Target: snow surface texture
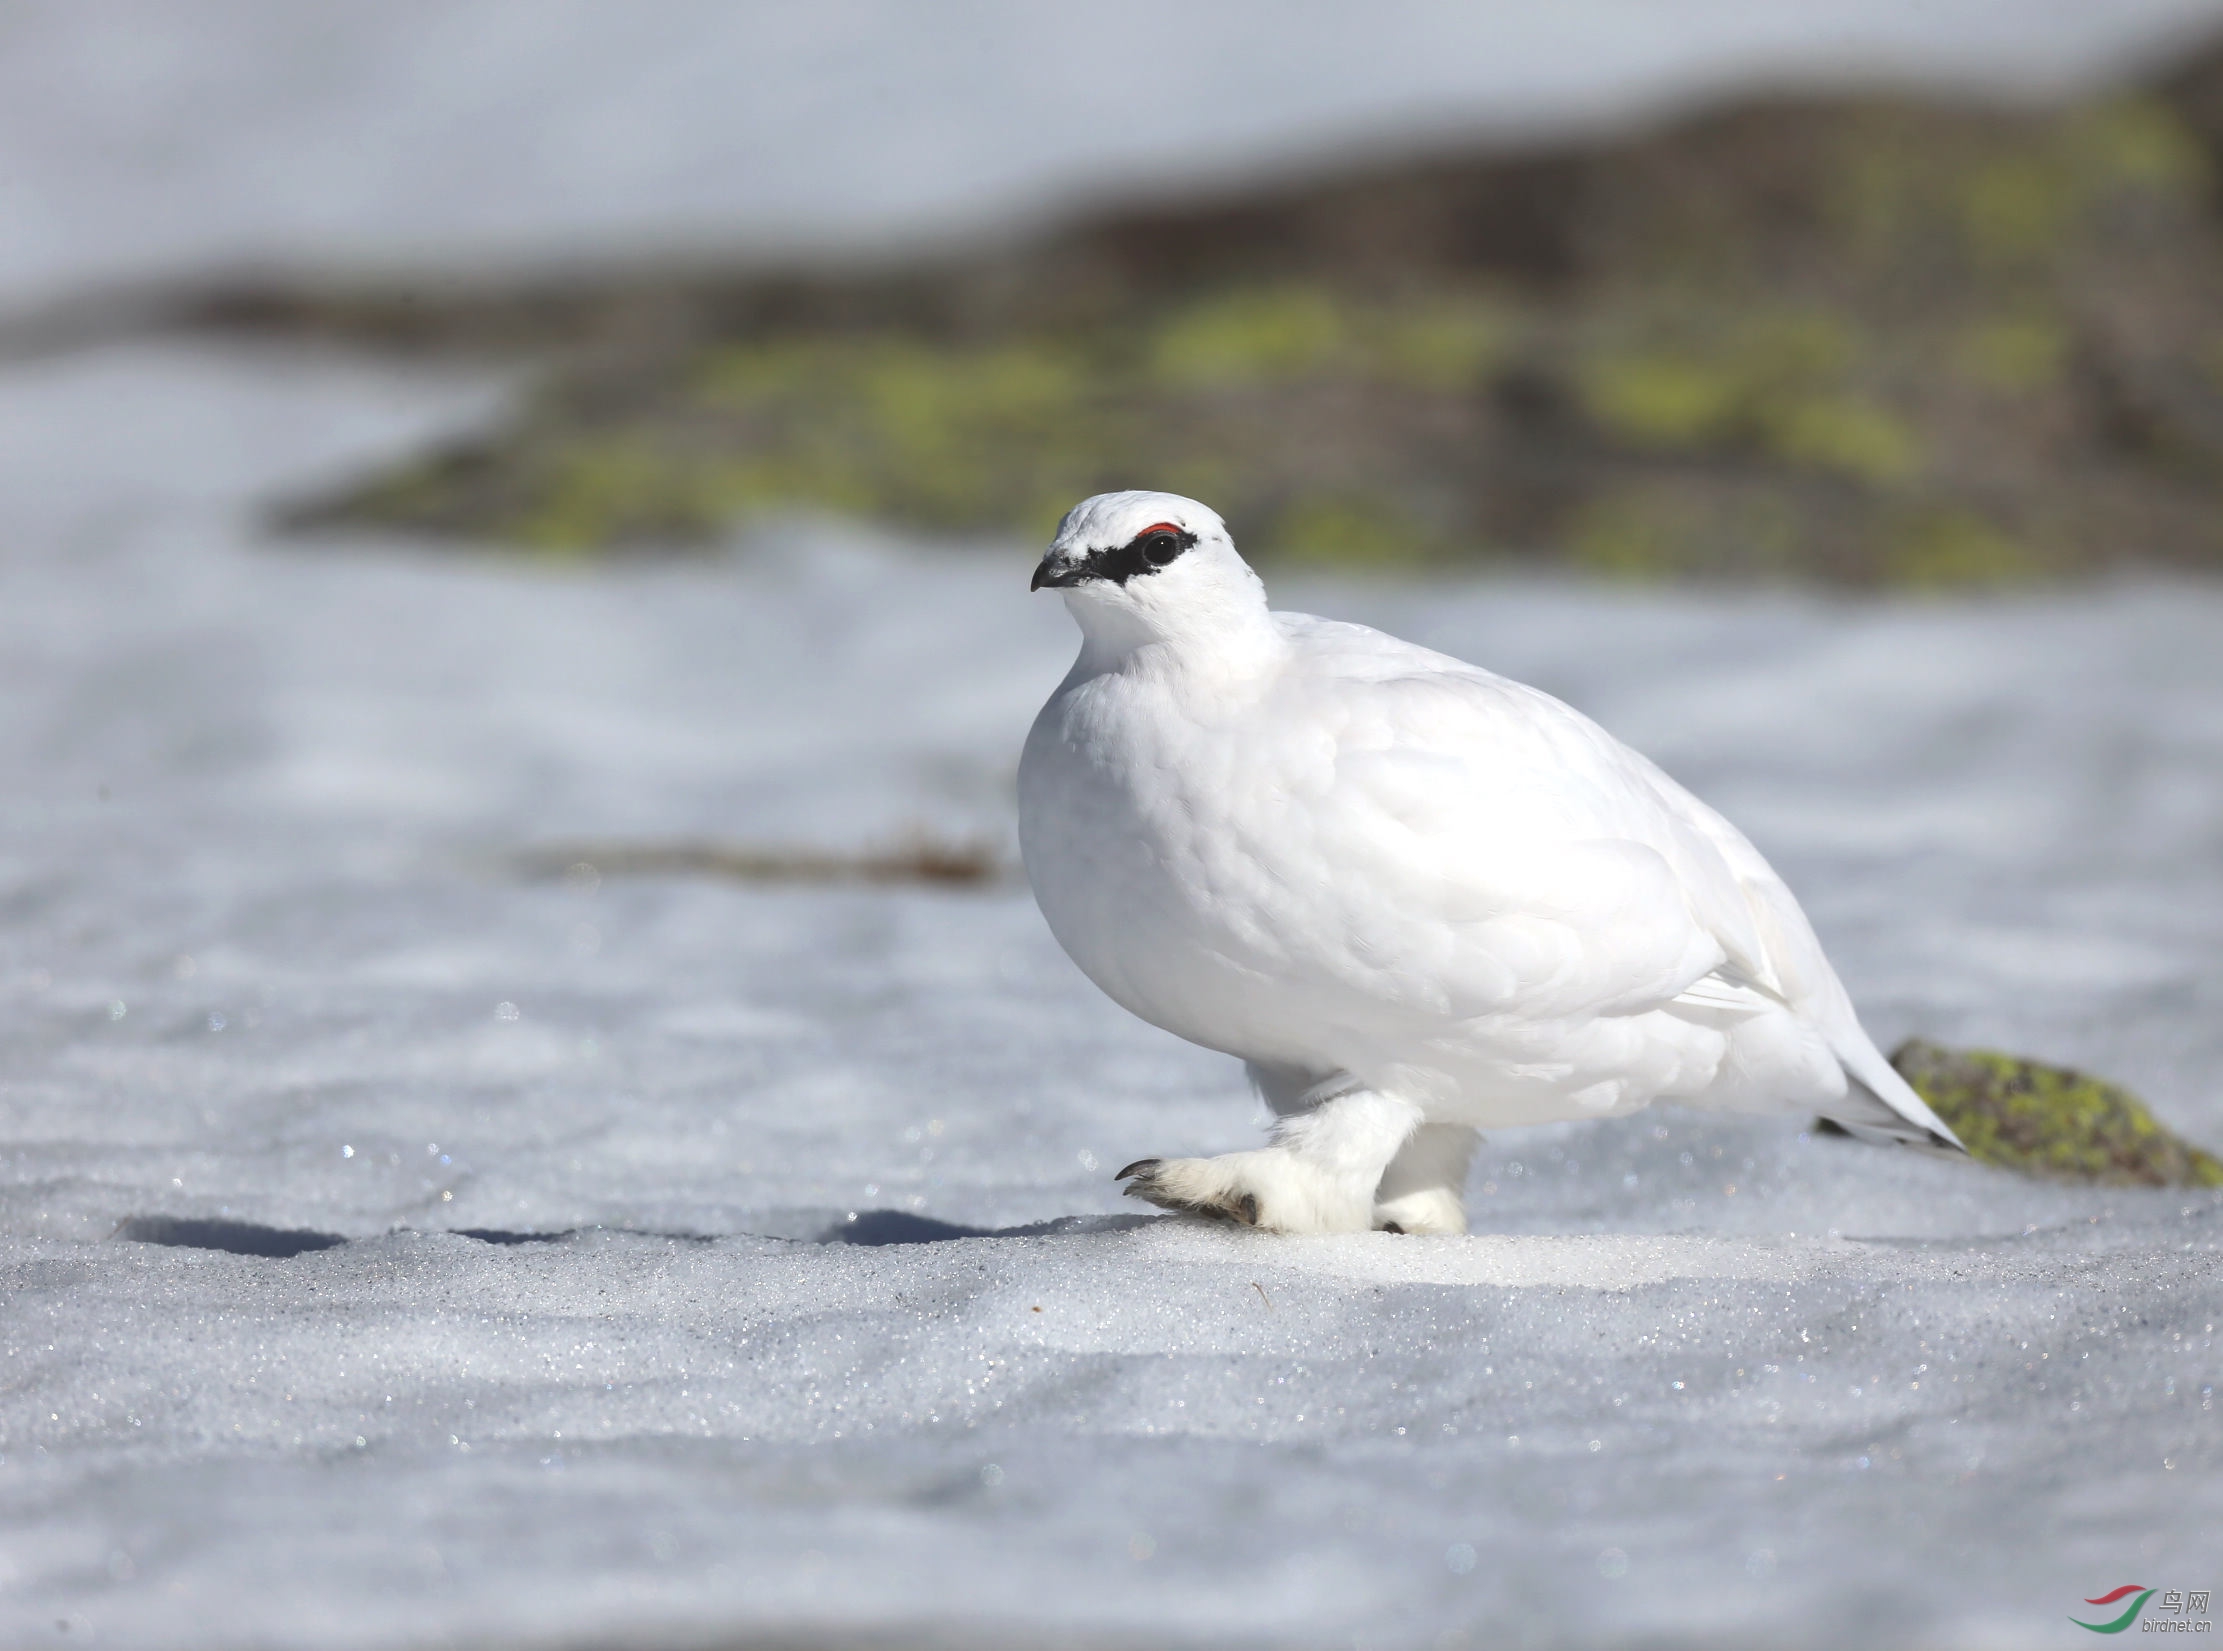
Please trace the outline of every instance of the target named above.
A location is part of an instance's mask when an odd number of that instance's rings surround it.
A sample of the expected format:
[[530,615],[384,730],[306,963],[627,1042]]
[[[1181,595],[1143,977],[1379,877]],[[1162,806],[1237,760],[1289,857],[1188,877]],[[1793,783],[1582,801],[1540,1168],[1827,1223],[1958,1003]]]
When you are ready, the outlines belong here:
[[[1059,603],[1026,593],[1034,547],[924,550],[801,524],[711,561],[574,570],[257,537],[250,506],[482,413],[493,391],[318,359],[134,347],[11,369],[0,403],[0,1642],[180,1647],[738,1643],[754,1633],[998,1645],[2055,1644],[2076,1601],[2124,1581],[2209,1588],[2223,1515],[2218,1194],[2064,1188],[1762,1123],[1667,1113],[1496,1136],[1474,1170],[1474,1239],[1277,1239],[1140,1218],[1108,1178],[1129,1157],[1248,1145],[1257,1120],[1234,1065],[1124,1018],[1063,961],[1019,884],[974,891],[758,888],[690,879],[523,879],[518,850],[583,838],[872,847],[916,830],[1007,839],[1018,741],[1074,645]],[[2222,1141],[2223,592],[2138,584],[1999,602],[1835,603],[1482,582],[1279,589],[1282,602],[1381,622],[1556,690],[1653,754],[1748,829],[1801,893],[1876,1033],[1995,1044],[2119,1076],[2192,1137]],[[127,1241],[118,1224],[160,1216],[320,1230],[350,1242],[284,1259]],[[927,1221],[1045,1233],[875,1246]],[[458,1228],[573,1237],[495,1244]]]
[[2082,84],[2223,18],[2223,0],[1809,0],[1786,6],[1739,0],[1378,0],[1364,7],[1261,0],[936,0],[823,0],[812,6],[661,0],[9,0],[0,29],[0,312],[75,290],[265,265],[330,270],[637,258],[657,246],[751,251],[884,244],[893,236],[955,238],[1018,213],[1070,206],[1073,194],[1193,180],[1445,131],[1519,133],[1624,119],[1734,83],[1919,78],[2018,95]]

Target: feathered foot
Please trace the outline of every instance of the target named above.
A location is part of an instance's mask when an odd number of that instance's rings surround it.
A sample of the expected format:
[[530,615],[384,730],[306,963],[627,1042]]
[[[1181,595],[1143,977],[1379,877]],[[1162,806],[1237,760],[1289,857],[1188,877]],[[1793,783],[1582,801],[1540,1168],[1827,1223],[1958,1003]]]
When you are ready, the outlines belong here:
[[1118,1172],[1114,1179],[1131,1183],[1122,1190],[1127,1194],[1176,1212],[1193,1214],[1247,1226],[1259,1225],[1259,1206],[1255,1195],[1224,1186],[1212,1191],[1213,1177],[1206,1173],[1214,1160],[1175,1160],[1147,1159],[1132,1163]]
[[1359,1090],[1336,1095],[1276,1122],[1274,1146],[1208,1158],[1146,1159],[1126,1167],[1115,1179],[1128,1182],[1125,1192],[1164,1208],[1289,1234],[1364,1232],[1375,1226],[1375,1195],[1385,1168],[1415,1132],[1420,1112],[1411,1103],[1373,1091]]
[[1464,1189],[1471,1158],[1480,1138],[1476,1131],[1463,1125],[1431,1124],[1421,1126],[1387,1166],[1375,1193],[1374,1224],[1378,1230],[1418,1235],[1463,1235],[1469,1230],[1464,1204]]

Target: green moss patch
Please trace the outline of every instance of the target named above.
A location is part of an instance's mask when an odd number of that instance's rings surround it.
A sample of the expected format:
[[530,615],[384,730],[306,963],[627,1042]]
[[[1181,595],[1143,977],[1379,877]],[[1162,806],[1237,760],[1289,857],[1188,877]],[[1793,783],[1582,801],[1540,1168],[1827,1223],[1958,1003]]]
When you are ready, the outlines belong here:
[[2214,184],[2223,147],[2223,55],[2185,80],[2052,112],[1859,99],[1730,108],[1654,134],[1532,156],[1454,155],[1190,204],[1110,213],[1030,244],[891,272],[740,273],[448,302],[424,293],[242,299],[212,312],[237,324],[323,328],[378,342],[542,339],[548,374],[505,427],[298,509],[294,521],[373,523],[564,553],[704,543],[753,515],[801,506],[854,513],[925,531],[1036,536],[1079,496],[1106,488],[1155,485],[1206,497],[1252,554],[1366,568],[1514,554],[1637,579],[1708,574],[1947,588],[2059,577],[2133,558],[2223,568],[2223,231]]
[[1909,1040],[1892,1055],[1892,1063],[1980,1161],[2041,1178],[2109,1185],[2223,1187],[2223,1161],[2181,1140],[2159,1123],[2136,1097],[2120,1087],[2086,1074],[1991,1051],[1950,1049],[1922,1040]]

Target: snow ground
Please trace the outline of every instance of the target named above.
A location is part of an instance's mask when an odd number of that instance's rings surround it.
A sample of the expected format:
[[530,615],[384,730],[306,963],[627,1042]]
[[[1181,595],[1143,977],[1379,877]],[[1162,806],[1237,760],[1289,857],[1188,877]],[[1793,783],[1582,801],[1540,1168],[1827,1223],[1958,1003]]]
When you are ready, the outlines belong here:
[[2223,0],[1672,0],[1376,0],[1366,7],[1273,0],[823,0],[810,6],[694,0],[9,0],[0,24],[0,313],[77,291],[264,266],[331,272],[638,260],[659,248],[748,253],[961,237],[1097,193],[1208,178],[1447,131],[1514,133],[1622,120],[1738,82],[1924,79],[2015,96],[2082,85],[2223,21]]
[[[976,891],[756,888],[682,878],[526,879],[519,849],[591,838],[869,847],[916,831],[1005,842],[1017,741],[1072,647],[1059,605],[1027,596],[1025,546],[917,547],[806,522],[709,560],[553,571],[385,545],[270,543],[257,507],[483,411],[500,388],[310,357],[135,346],[8,368],[0,398],[0,1642],[177,1647],[962,1644],[2038,1646],[2068,1642],[2066,1612],[2121,1581],[2209,1588],[2223,1516],[2218,1195],[2059,1188],[1768,1124],[1670,1114],[1497,1137],[1474,1172],[1477,1238],[1283,1241],[1138,1218],[1108,1178],[1128,1157],[1242,1145],[1255,1117],[1233,1066],[1125,1019],[1064,963],[1017,883]],[[2196,1139],[2223,1141],[2223,591],[2140,583],[1983,603],[1726,596],[1483,581],[1282,589],[1284,602],[1382,622],[1553,688],[1600,716],[1741,820],[1802,892],[1877,1034],[1993,1043],[2120,1076]],[[315,1230],[349,1242],[283,1259],[127,1240],[118,1224],[160,1216]],[[905,1244],[929,1222],[1051,1230]],[[459,1228],[569,1237],[495,1244]]]

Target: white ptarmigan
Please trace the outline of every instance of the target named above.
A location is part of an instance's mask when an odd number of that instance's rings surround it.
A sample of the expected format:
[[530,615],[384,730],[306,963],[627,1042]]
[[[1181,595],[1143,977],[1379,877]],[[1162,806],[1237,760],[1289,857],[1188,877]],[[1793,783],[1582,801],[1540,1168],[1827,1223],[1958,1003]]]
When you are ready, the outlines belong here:
[[1020,837],[1027,874],[1051,931],[1081,969],[1116,1002],[1162,1029],[1240,1058],[1276,1118],[1269,1146],[1206,1159],[1145,1159],[1119,1172],[1133,1196],[1284,1232],[1465,1232],[1464,1180],[1479,1128],[1627,1114],[1657,1100],[1736,1111],[1819,1113],[1862,1135],[1958,1148],[1960,1143],[1876,1050],[1791,893],[1742,834],[1641,756],[1546,693],[1362,626],[1268,610],[1263,586],[1212,509],[1173,494],[1126,491],[1089,498],[1066,515],[1032,582],[1061,592],[1083,635],[1078,660],[1035,720],[1019,767]]

